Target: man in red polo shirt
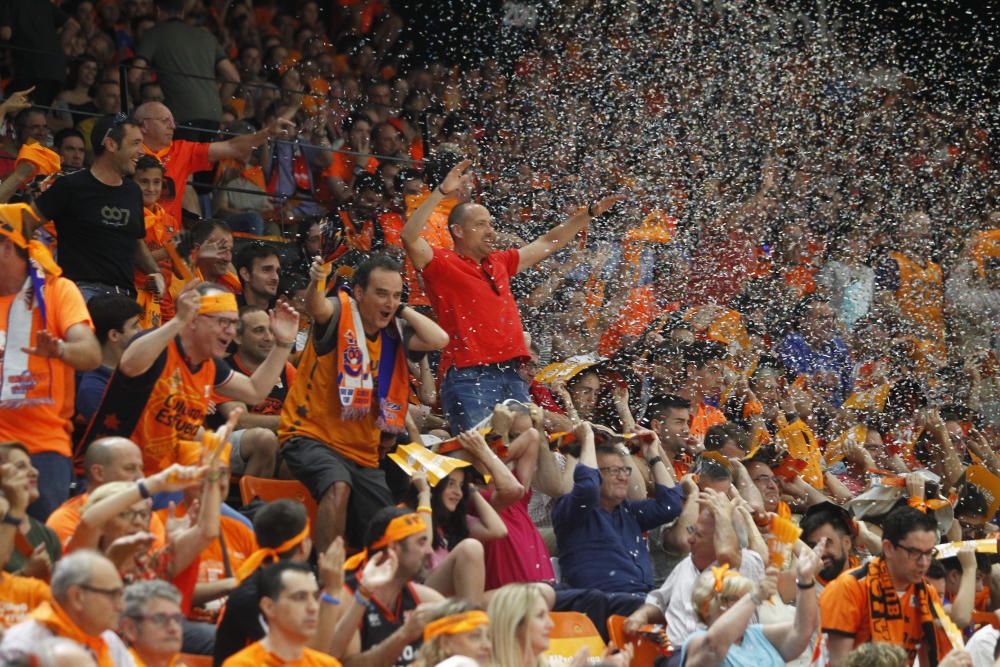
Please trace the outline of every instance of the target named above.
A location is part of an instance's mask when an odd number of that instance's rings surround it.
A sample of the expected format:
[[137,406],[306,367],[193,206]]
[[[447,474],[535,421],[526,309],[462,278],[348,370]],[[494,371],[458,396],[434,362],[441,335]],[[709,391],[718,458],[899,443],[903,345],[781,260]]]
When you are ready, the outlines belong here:
[[188,178],[192,173],[211,170],[214,163],[224,159],[246,160],[254,148],[294,126],[290,121],[282,118],[276,119],[267,127],[253,134],[238,136],[226,141],[206,143],[172,139],[176,128],[172,112],[163,104],[158,102],[147,102],[136,108],[134,116],[139,123],[143,136],[143,148],[146,153],[159,159],[165,168],[164,181],[170,180],[173,184],[172,199],[166,190],[162,205],[177,220],[181,219],[182,201]]
[[460,203],[453,208],[447,223],[455,243],[455,251],[432,247],[420,236],[431,214],[443,198],[459,192],[472,161],[464,160],[453,168],[403,226],[401,237],[406,251],[416,269],[422,273],[425,289],[440,325],[449,334],[450,340],[441,360],[442,385],[441,400],[452,428],[457,432],[469,429],[488,415],[496,404],[508,398],[530,402],[526,382],[518,373],[517,362],[529,355],[517,306],[510,288],[510,277],[529,268],[566,245],[595,217],[607,212],[622,196],[607,197],[572,215],[569,219],[523,247],[501,251],[494,250],[495,234],[492,216],[486,208],[474,203]]

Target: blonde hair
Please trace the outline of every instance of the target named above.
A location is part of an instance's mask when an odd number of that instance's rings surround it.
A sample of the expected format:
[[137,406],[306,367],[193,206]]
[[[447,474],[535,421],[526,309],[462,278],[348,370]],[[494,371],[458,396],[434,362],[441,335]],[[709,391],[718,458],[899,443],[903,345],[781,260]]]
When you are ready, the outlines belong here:
[[728,571],[722,580],[721,591],[716,591],[716,576],[711,567],[702,573],[695,582],[692,593],[692,603],[695,611],[701,621],[707,624],[709,618],[718,613],[720,607],[725,600],[735,601],[753,590],[753,582],[736,572]]
[[[493,664],[506,667],[521,664],[525,654],[524,635],[519,636],[519,632],[539,599],[544,600],[541,587],[536,584],[510,584],[497,591],[489,604],[488,613],[490,620],[493,651]],[[536,660],[537,667],[544,667],[544,662],[539,655]]]
[[[440,635],[422,644],[413,667],[432,667],[452,656],[443,645],[446,635]],[[464,599],[459,598],[448,600],[438,606],[434,612],[428,617],[427,622],[429,623],[447,616],[455,615],[475,610],[482,610],[481,606]]]
[[135,482],[119,481],[104,483],[89,494],[81,512],[85,511],[97,503],[112,496],[135,487]]
[[899,646],[883,642],[870,642],[860,646],[849,654],[846,659],[845,667],[905,667],[908,663],[908,657],[905,651]]

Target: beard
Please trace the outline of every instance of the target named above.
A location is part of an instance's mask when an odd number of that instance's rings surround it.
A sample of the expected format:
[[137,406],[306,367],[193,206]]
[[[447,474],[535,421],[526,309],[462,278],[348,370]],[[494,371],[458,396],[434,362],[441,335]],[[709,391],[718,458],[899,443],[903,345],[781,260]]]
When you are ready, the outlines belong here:
[[838,576],[844,571],[844,567],[847,561],[847,557],[845,556],[838,559],[832,559],[832,563],[828,566],[825,566],[819,573],[819,577],[823,580],[829,582],[836,578]]

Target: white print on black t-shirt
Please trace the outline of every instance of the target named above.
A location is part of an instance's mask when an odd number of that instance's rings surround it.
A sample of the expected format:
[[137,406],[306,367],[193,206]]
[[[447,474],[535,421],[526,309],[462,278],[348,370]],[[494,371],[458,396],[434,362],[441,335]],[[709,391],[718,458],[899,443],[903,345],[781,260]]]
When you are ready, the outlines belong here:
[[130,211],[126,208],[122,208],[106,205],[101,209],[102,224],[114,227],[123,227],[128,224],[130,217]]

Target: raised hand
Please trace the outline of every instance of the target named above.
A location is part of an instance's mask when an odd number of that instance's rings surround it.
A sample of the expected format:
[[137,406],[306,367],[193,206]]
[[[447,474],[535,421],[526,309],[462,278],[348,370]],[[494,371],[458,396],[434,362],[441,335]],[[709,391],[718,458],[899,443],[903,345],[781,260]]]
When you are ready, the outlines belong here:
[[509,432],[514,420],[514,413],[505,405],[501,403],[495,406],[491,419],[491,425],[493,432],[505,437]]
[[625,195],[613,195],[605,197],[590,205],[589,212],[595,217],[602,215],[612,208],[616,204],[626,199]]
[[332,593],[339,592],[344,586],[344,572],[343,567],[345,550],[343,538],[338,536],[331,542],[326,551],[319,554],[318,559],[318,566],[320,582],[323,588]]
[[331,267],[325,263],[320,255],[317,255],[313,260],[310,266],[310,279],[314,282],[321,284],[325,282],[331,271]]
[[191,280],[183,289],[176,300],[176,313],[175,318],[184,324],[188,324],[194,320],[198,313],[200,307],[201,297],[196,288],[203,282],[199,280]]
[[459,434],[457,438],[460,445],[467,451],[478,458],[485,456],[489,451],[489,447],[482,435],[476,429],[472,429]]
[[30,88],[12,93],[9,97],[0,104],[0,110],[7,114],[15,114],[32,106],[32,102],[29,98],[30,94],[35,90],[35,85]]
[[797,542],[798,551],[795,569],[797,581],[804,584],[813,581],[823,566],[822,555],[829,538],[825,537],[820,539],[816,546],[810,550],[803,542]]
[[276,304],[270,312],[270,327],[278,345],[289,348],[294,344],[298,331],[300,318],[298,313],[291,305],[286,302]]
[[427,478],[427,474],[425,470],[417,470],[411,478],[411,482],[418,492],[419,493],[430,493],[430,486]]
[[207,468],[202,466],[184,466],[177,464],[173,464],[167,468],[155,474],[147,480],[150,492],[157,493],[167,491],[180,491],[198,485],[204,476]]
[[371,589],[379,587],[391,581],[395,575],[398,568],[398,557],[394,551],[390,550],[386,550],[377,554],[367,562],[362,572],[362,581],[365,587]]
[[472,160],[466,159],[460,162],[453,168],[449,172],[438,187],[440,193],[446,196],[452,195],[459,191],[467,181],[468,177],[465,172],[472,164]]

